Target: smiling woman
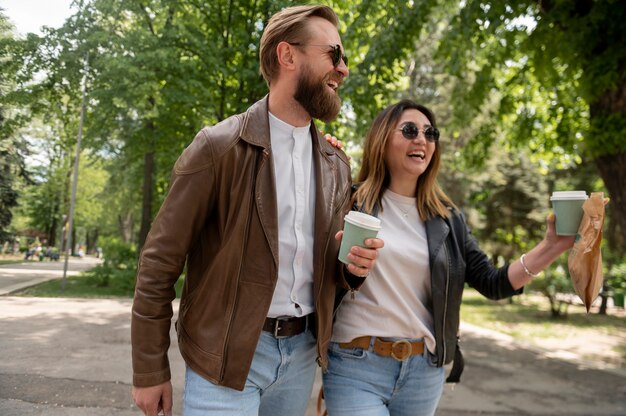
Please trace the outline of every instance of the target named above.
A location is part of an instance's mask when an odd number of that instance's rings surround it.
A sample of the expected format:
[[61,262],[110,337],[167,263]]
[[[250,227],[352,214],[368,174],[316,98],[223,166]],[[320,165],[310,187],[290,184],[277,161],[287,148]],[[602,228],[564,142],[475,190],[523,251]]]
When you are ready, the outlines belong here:
[[57,28],[61,26],[64,22],[72,13],[70,6],[73,0],[4,0],[0,6],[2,13],[6,15],[15,27],[18,34],[23,35],[30,33],[42,34],[41,28],[44,26]]

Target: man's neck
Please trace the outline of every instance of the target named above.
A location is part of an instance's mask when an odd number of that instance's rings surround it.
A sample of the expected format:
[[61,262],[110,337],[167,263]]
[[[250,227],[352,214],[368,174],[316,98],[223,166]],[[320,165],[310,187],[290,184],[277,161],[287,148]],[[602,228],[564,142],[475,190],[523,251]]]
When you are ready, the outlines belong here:
[[268,105],[269,110],[273,115],[286,123],[296,127],[303,127],[309,125],[311,121],[311,117],[308,113],[294,98],[293,93],[282,89],[271,89],[269,94]]

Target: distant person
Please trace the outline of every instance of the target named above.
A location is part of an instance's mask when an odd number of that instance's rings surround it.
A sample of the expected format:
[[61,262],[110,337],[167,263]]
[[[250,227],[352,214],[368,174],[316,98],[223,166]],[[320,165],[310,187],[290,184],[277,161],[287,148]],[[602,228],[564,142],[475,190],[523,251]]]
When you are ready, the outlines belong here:
[[349,281],[360,281],[371,269],[382,241],[373,238],[369,248],[352,247],[351,262],[345,270],[337,260],[339,242],[333,237],[342,226],[343,214],[349,210],[351,181],[350,170],[345,154],[329,145],[312,122],[313,118],[329,121],[336,117],[341,106],[338,91],[349,71],[338,31],[338,19],[331,7],[312,5],[285,8],[268,20],[259,47],[261,70],[269,87],[269,95],[251,106],[245,113],[230,117],[215,126],[204,128],[176,162],[169,193],[156,217],[140,256],[132,314],[133,398],[146,415],[156,415],[159,408],[169,415],[172,407],[172,389],[167,355],[175,284],[186,263],[186,272],[177,325],[179,347],[187,367],[183,408],[185,416],[208,415],[244,415],[291,416],[304,415],[314,380],[316,363],[326,368],[336,284],[351,288]]
[[444,384],[444,365],[455,361],[448,381],[457,381],[463,367],[457,339],[462,292],[466,283],[488,298],[499,299],[520,293],[523,286],[573,245],[575,237],[556,236],[553,216],[548,217],[545,237],[539,244],[512,264],[497,269],[482,251],[468,229],[463,216],[436,183],[441,161],[440,136],[433,112],[407,99],[385,108],[375,119],[366,137],[362,164],[353,200],[355,208],[378,217],[383,225],[378,237],[386,242],[375,265],[359,291],[343,298],[337,311],[329,354],[329,368],[322,376],[326,407],[330,416],[377,415],[434,415]]

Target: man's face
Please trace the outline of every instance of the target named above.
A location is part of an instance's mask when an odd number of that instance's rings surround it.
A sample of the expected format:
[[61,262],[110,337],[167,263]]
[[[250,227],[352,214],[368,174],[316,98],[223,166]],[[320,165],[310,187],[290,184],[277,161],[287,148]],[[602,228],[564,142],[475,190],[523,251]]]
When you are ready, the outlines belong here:
[[321,76],[316,77],[308,64],[303,67],[298,80],[294,97],[300,104],[307,111],[311,117],[327,122],[334,120],[338,115],[341,105],[341,101],[337,91],[329,86],[335,84],[340,85],[341,81],[341,77],[335,73],[334,69],[326,74]]
[[314,16],[310,21],[309,26],[310,36],[301,46],[294,50],[304,59],[300,60],[300,65],[294,98],[312,118],[316,118],[326,122],[334,120],[338,115],[341,105],[341,101],[338,94],[338,89],[349,72],[346,63],[342,58],[339,62],[333,62],[333,45],[340,45],[342,54],[344,53],[339,34],[335,26],[327,20]]

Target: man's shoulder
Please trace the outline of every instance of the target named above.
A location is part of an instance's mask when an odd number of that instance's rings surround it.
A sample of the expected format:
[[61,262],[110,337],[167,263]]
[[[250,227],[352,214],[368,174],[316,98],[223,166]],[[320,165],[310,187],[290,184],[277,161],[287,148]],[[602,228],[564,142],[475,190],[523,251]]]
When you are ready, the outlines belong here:
[[196,135],[194,139],[183,152],[176,163],[175,170],[177,174],[184,174],[193,173],[210,167],[215,161],[222,154],[237,141],[240,133],[241,119],[241,115],[234,115],[212,126],[207,126],[201,129]]
[[258,113],[262,113],[265,107],[264,100],[260,100],[249,108],[245,112],[231,116],[213,125],[206,126],[199,131],[192,142],[185,150],[176,163],[176,173],[181,174],[192,173],[209,167],[219,159],[242,139],[249,141],[246,137],[249,135],[246,131],[251,118],[259,118]]

